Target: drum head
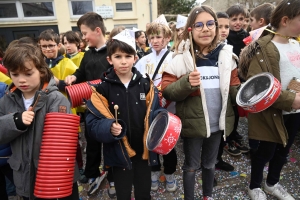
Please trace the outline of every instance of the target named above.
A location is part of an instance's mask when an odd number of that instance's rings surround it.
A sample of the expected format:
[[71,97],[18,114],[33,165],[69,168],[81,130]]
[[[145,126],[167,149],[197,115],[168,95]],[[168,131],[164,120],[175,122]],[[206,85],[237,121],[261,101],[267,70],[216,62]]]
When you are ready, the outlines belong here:
[[151,124],[150,128],[149,129],[147,141],[147,146],[149,150],[152,150],[156,148],[159,143],[160,145],[161,140],[163,137],[168,126],[169,120],[167,111],[162,111],[164,112],[160,112],[155,118]]
[[246,84],[242,89],[240,96],[240,102],[245,105],[250,105],[254,104],[263,98],[268,92],[271,86],[271,80],[269,76],[259,76],[254,78],[248,82]]

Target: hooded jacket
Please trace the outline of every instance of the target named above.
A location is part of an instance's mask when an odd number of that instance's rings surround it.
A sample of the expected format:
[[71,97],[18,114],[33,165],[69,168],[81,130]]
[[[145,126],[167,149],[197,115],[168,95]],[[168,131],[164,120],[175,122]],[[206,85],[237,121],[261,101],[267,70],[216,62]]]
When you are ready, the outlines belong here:
[[[248,118],[248,122],[249,138],[259,140],[280,143],[285,146],[287,144],[288,134],[286,129],[284,125],[282,114],[282,110],[289,112],[292,110],[292,105],[295,98],[295,93],[283,89],[281,92],[279,97],[270,107],[263,111],[258,113],[249,113]],[[275,45],[271,41],[274,36],[273,34],[269,34],[259,39],[255,42],[253,42],[242,51],[240,56],[239,69],[240,76],[246,80],[257,74],[264,72],[268,72],[270,73],[281,82],[279,65],[280,55],[278,50]]]
[[[156,115],[164,109],[159,106],[158,91],[149,78],[144,78],[133,66],[132,71],[133,75],[127,89],[119,79],[112,67],[108,69],[101,77],[102,82],[94,89],[91,99],[87,104],[87,112],[86,121],[88,132],[92,138],[103,143],[104,164],[111,167],[116,166],[130,169],[132,168],[130,159],[139,159],[148,160],[150,165],[154,165],[157,164],[157,154],[148,151],[146,147],[146,140],[149,127]],[[118,105],[118,123],[120,123],[122,127],[122,133],[116,137],[111,134],[110,129],[112,124],[116,121],[114,118],[114,105]]]
[[[33,198],[33,193],[39,158],[44,123],[45,115],[50,112],[59,112],[61,106],[65,107],[68,114],[70,112],[70,104],[66,98],[59,92],[55,84],[55,80],[51,78],[49,84],[44,84],[43,88],[35,93],[34,103],[39,93],[41,95],[34,110],[35,114],[34,120],[31,125],[20,128],[17,124],[17,119],[14,117],[18,115],[20,116],[25,110],[21,91],[17,89],[13,84],[8,88],[4,97],[0,99],[0,122],[1,126],[0,133],[0,144],[10,143],[12,152],[12,156],[9,158],[8,162],[13,170],[14,180],[16,191],[19,195],[31,198]],[[74,183],[79,179],[79,172],[76,164],[75,166]]]
[[[189,73],[194,70],[194,61],[189,51],[190,47],[190,40],[180,42],[177,53],[170,64],[165,70],[163,74],[162,83],[163,95],[167,100],[176,101],[176,113],[180,118],[182,122],[182,126],[181,135],[185,137],[196,137],[207,138],[211,135],[208,112],[206,101],[207,101],[203,87],[200,83],[200,87],[192,87],[188,80]],[[230,45],[226,45],[220,50],[218,59],[220,82],[220,89],[222,100],[222,107],[219,119],[219,130],[224,130],[224,137],[229,135],[232,132],[234,123],[234,114],[232,106],[232,103],[235,103],[235,99],[240,82],[238,78],[236,63],[237,56],[232,51],[233,47]]]

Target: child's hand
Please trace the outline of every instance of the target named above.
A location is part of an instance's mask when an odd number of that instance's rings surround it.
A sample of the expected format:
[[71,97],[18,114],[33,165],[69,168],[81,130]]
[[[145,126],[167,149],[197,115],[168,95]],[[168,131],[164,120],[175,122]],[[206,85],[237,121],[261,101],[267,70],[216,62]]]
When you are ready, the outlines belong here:
[[191,86],[196,87],[194,86],[199,86],[200,84],[200,72],[199,72],[196,70],[194,71],[189,74],[189,81],[191,85]]
[[112,135],[117,136],[119,136],[120,135],[122,130],[122,126],[118,123],[113,123],[111,127],[111,131]]
[[24,111],[22,114],[22,120],[23,124],[26,124],[24,125],[29,126],[32,122],[34,118],[35,113],[32,111],[32,107],[29,107],[28,111]]
[[296,93],[296,96],[292,105],[292,108],[295,109],[300,109],[300,93]]
[[65,79],[65,83],[68,85],[70,85],[74,82],[75,82],[77,78],[75,77],[77,76],[72,75],[68,75]]

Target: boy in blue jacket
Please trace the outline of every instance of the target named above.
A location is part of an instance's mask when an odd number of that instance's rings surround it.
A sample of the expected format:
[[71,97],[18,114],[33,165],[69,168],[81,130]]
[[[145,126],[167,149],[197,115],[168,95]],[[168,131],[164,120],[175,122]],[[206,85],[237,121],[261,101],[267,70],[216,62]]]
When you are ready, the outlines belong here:
[[[154,118],[159,112],[163,110],[159,105],[158,92],[152,81],[147,77],[143,77],[139,71],[133,66],[137,59],[134,37],[134,33],[129,30],[124,30],[117,35],[107,44],[108,48],[108,62],[114,66],[101,75],[102,83],[93,88],[93,93],[90,100],[87,103],[87,114],[86,119],[88,132],[92,138],[103,143],[104,166],[112,168],[117,196],[117,200],[131,199],[131,193],[132,185],[134,185],[134,193],[135,199],[151,199],[150,193],[151,187],[151,168],[148,164],[153,165],[157,163],[157,154],[148,151],[146,147],[146,139],[149,127]],[[115,104],[118,107],[116,119],[113,113],[115,113]]]

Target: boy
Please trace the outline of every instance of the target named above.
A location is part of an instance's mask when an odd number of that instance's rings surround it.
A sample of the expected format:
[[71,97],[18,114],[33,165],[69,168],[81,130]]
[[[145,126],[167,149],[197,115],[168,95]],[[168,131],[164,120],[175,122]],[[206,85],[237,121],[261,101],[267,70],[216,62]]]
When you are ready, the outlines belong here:
[[[85,40],[88,44],[90,50],[86,51],[82,60],[79,67],[73,75],[68,76],[65,78],[65,82],[68,86],[73,83],[78,83],[100,79],[101,74],[111,67],[106,58],[107,56],[107,52],[105,34],[105,28],[103,20],[101,16],[93,12],[89,12],[80,17],[78,21],[77,20],[77,25],[83,35],[81,39]],[[95,193],[99,187],[106,174],[105,172],[100,174],[99,168],[101,160],[101,152],[102,144],[89,137],[86,129],[85,131],[85,136],[87,141],[86,154],[86,160],[85,175],[89,180],[90,185],[88,195]],[[108,179],[110,183],[110,188],[108,191],[109,197],[115,197],[115,192],[113,189],[113,184],[112,180],[111,173],[108,174]],[[88,181],[86,179],[83,183]]]
[[227,13],[223,12],[217,12],[216,14],[218,19],[219,35],[219,40],[222,42],[227,43],[227,38],[229,34],[229,15],[228,17]]
[[74,31],[68,31],[63,35],[62,42],[66,50],[66,57],[73,61],[74,64],[78,67],[79,67],[82,59],[84,55],[84,52],[79,52],[81,39],[80,38]]
[[[241,49],[245,47],[245,45],[243,41],[243,39],[249,36],[249,33],[244,30],[243,28],[244,20],[246,16],[246,12],[245,8],[241,5],[234,5],[230,7],[229,7],[226,12],[228,14],[229,18],[229,30],[230,28],[229,34],[227,38],[227,43],[233,46],[233,52],[238,56],[240,55]],[[249,148],[245,146],[242,142],[242,136],[240,136],[236,130],[238,125],[239,117],[238,111],[236,105],[232,105],[235,113],[235,118],[234,129],[230,136],[227,139],[227,144],[224,148],[225,151],[231,155],[236,156],[241,154],[242,153],[247,153],[249,150]]]
[[[135,44],[134,33],[129,30],[124,30],[108,42],[108,52],[107,61],[114,66],[101,75],[102,83],[93,89],[93,93],[90,100],[87,103],[87,113],[86,120],[88,132],[93,139],[103,143],[104,165],[113,168],[116,191],[118,200],[125,200],[131,199],[132,184],[134,187],[134,195],[135,199],[139,199],[150,200],[151,182],[151,169],[149,165],[155,164],[158,158],[156,153],[149,152],[146,147],[146,136],[150,125],[157,114],[165,109],[160,108],[158,100],[157,90],[149,77],[145,77],[133,66],[137,59]],[[116,104],[118,108],[114,117]]]
[[[151,23],[146,33],[148,37],[149,42],[152,48],[152,52],[139,60],[135,67],[143,74],[148,74],[154,82],[155,86],[160,87],[161,81],[162,73],[166,67],[170,64],[172,59],[172,55],[167,48],[167,46],[171,38],[171,31],[169,28],[165,19],[162,19],[161,22],[155,22]],[[177,189],[177,185],[173,175],[176,170],[177,161],[177,157],[175,149],[172,149],[170,153],[163,156],[164,162],[164,173],[166,177],[167,184],[166,185],[166,189],[171,192],[175,191]],[[151,177],[152,181],[151,190],[155,191],[158,190],[161,167],[160,163],[152,168],[152,173]],[[168,107],[168,111],[175,113],[175,107],[174,103]],[[161,15],[158,19],[162,18]]]
[[250,13],[250,26],[252,31],[267,25],[270,23],[270,18],[272,13],[275,8],[276,7],[272,4],[270,3],[265,3],[253,9]]

